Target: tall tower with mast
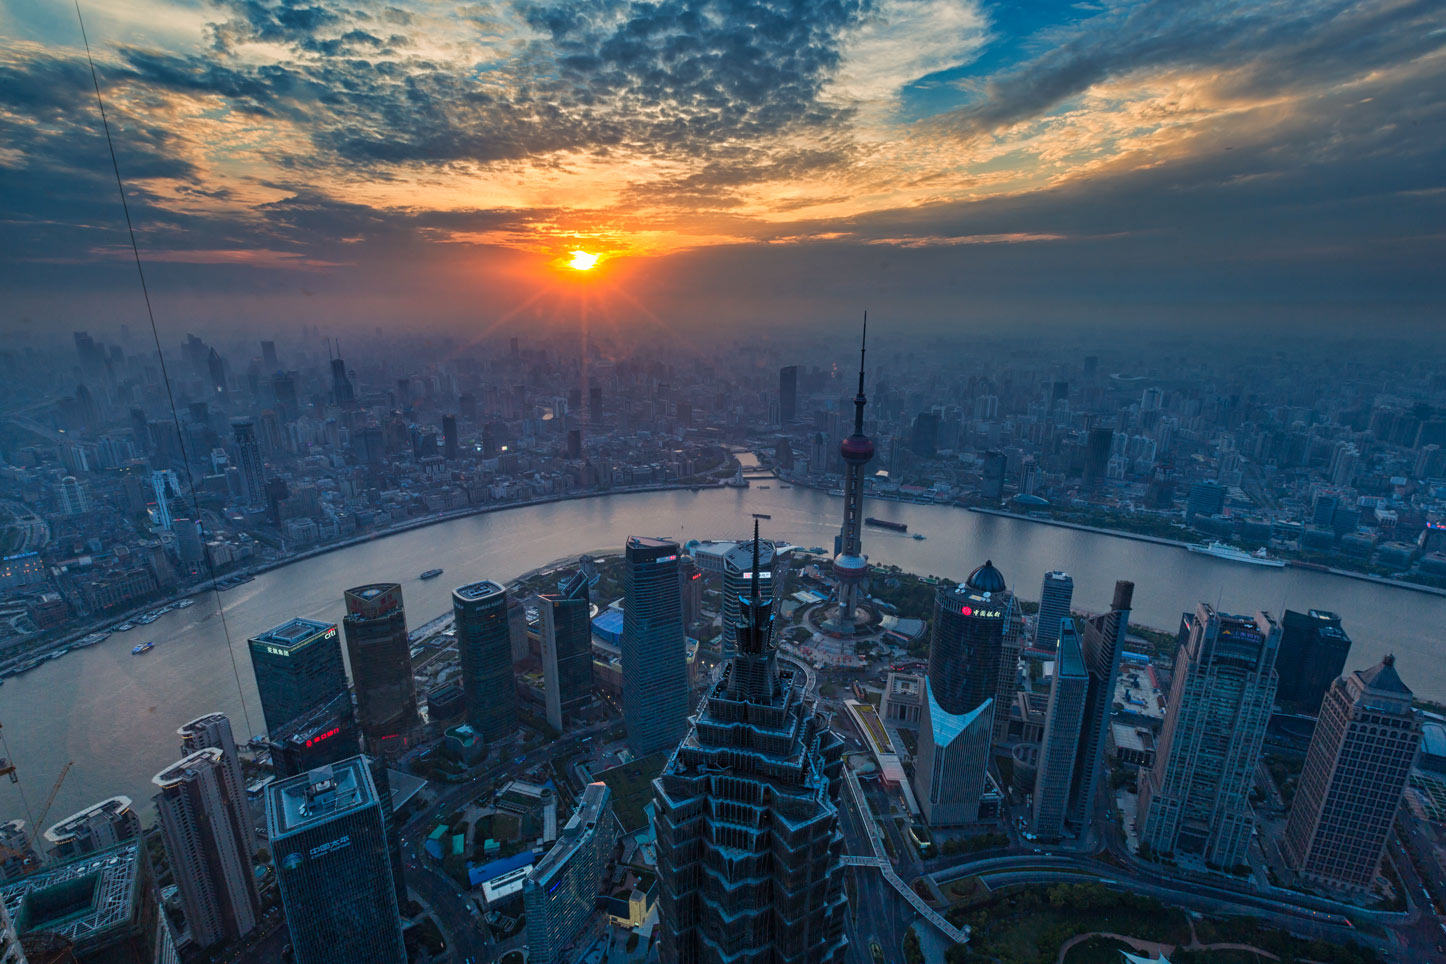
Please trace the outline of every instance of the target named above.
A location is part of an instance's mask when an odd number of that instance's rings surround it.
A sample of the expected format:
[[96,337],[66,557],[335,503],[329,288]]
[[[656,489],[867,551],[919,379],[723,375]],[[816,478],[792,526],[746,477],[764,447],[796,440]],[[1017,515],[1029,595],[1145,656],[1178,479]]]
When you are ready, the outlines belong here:
[[862,554],[861,537],[865,467],[874,457],[874,443],[863,431],[864,411],[867,401],[864,391],[867,326],[867,316],[865,312],[861,345],[858,390],[854,399],[855,417],[853,433],[840,443],[840,453],[845,463],[844,514],[833,567],[837,590],[838,607],[832,618],[825,623],[825,628],[840,636],[851,636],[855,632],[857,615],[869,576],[867,557]]

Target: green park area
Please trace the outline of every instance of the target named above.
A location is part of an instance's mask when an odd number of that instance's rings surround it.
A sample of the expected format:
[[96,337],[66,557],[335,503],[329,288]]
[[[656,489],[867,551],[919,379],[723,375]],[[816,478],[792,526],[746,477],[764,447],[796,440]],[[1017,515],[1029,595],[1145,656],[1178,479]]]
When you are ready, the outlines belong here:
[[660,773],[667,759],[667,753],[659,753],[629,762],[600,772],[595,777],[607,785],[613,794],[613,809],[625,833],[633,833],[646,825],[646,816],[643,808],[652,800],[652,782]]
[[[1070,947],[1064,964],[1119,964],[1123,942],[1102,935],[1113,934],[1176,947],[1170,954],[1171,964],[1260,964],[1273,960],[1285,964],[1380,964],[1381,957],[1362,945],[1303,940],[1251,918],[1190,919],[1184,911],[1153,899],[1119,892],[1095,882],[1014,887],[991,892],[975,877],[952,882],[944,889],[954,903],[947,915],[953,924],[970,927],[971,941],[949,949],[948,964],[1056,964],[1063,948],[1079,935],[1097,934]],[[1245,945],[1256,950],[1213,947],[1222,944]]]
[[1095,883],[1024,887],[997,892],[949,911],[950,922],[971,928],[971,942],[950,949],[949,964],[992,961],[1001,964],[1043,964],[1056,961],[1061,947],[1077,934],[1101,931],[1124,934],[1146,940],[1185,945],[1192,939],[1185,913],[1149,898],[1119,893]]

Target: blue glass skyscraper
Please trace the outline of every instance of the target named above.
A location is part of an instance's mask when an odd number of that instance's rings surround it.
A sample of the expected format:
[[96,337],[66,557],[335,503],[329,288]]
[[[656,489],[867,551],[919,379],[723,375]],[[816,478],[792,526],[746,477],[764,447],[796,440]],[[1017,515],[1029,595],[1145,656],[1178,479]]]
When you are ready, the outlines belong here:
[[266,791],[266,817],[282,901],[289,927],[297,964],[406,964],[384,816],[379,795],[364,758],[358,756],[271,784]]
[[329,702],[347,691],[347,680],[342,657],[337,625],[304,618],[296,618],[249,639],[248,643],[259,695],[268,728],[277,731],[309,710]]
[[516,707],[508,617],[508,602],[506,590],[497,583],[483,580],[453,590],[453,602],[466,711],[466,721],[486,743],[509,737],[516,728]]
[[634,753],[640,756],[675,747],[686,729],[689,698],[684,630],[678,569],[679,546],[673,541],[632,536],[626,542],[624,625],[621,639],[623,708],[628,741]]

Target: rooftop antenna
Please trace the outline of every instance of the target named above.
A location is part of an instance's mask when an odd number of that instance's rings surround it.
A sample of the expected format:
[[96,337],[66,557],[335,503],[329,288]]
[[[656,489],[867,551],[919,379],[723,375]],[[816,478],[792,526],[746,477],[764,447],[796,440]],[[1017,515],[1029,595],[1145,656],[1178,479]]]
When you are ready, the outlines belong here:
[[854,435],[863,435],[863,412],[867,401],[864,392],[865,369],[867,326],[867,311],[864,311],[863,328],[861,340],[859,379],[858,380],[858,390],[854,402],[856,409]]
[[753,555],[751,587],[751,600],[755,611],[760,603],[759,583],[760,581],[759,570],[760,553],[759,548],[759,521],[755,519],[752,551]]

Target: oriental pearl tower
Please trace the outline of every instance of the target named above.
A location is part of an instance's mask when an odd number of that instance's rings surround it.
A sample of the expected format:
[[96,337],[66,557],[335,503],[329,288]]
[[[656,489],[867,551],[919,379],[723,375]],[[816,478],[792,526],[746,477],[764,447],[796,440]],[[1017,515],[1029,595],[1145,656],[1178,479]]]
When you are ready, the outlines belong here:
[[855,411],[854,432],[840,443],[840,452],[845,464],[844,515],[833,566],[837,587],[838,607],[832,619],[825,623],[825,629],[839,636],[852,636],[856,628],[856,616],[869,576],[867,557],[862,554],[861,540],[864,476],[865,466],[874,456],[874,442],[863,432],[863,416],[867,400],[864,393],[864,362],[866,351],[867,317],[865,312],[861,351],[858,391],[854,399]]

